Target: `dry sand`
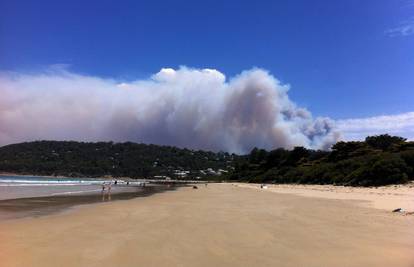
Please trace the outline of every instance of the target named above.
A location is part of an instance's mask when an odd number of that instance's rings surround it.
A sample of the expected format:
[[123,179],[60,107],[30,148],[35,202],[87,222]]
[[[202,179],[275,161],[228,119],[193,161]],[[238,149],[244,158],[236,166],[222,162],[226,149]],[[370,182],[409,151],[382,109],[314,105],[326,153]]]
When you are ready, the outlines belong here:
[[414,216],[405,216],[382,209],[371,208],[357,200],[331,199],[321,197],[322,191],[308,190],[317,193],[315,197],[310,193],[306,196],[294,194],[282,194],[268,190],[260,190],[227,184],[217,184],[195,190],[188,188],[158,194],[145,198],[82,206],[63,213],[36,218],[28,218],[0,222],[0,266],[63,266],[203,266],[330,266],[414,266]]
[[[295,194],[303,196],[332,199],[357,200],[356,204],[369,207],[391,211],[397,208],[401,208],[407,212],[414,212],[414,183],[408,183],[410,184],[385,186],[377,187],[352,187],[325,185],[308,185],[286,184],[265,184],[265,190],[270,192],[281,193]],[[256,189],[263,190],[260,184],[256,184],[236,183],[237,186]]]

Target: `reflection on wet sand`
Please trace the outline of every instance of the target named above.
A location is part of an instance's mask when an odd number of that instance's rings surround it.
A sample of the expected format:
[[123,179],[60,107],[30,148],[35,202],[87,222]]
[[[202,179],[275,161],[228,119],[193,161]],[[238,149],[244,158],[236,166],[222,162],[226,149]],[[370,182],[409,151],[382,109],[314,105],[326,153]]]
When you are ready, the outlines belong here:
[[169,187],[162,185],[152,185],[144,187],[140,186],[129,187],[128,191],[124,192],[117,190],[114,191],[112,186],[110,190],[106,189],[100,193],[98,192],[87,194],[81,194],[77,195],[73,194],[69,195],[60,195],[40,197],[23,198],[0,200],[0,220],[27,217],[36,217],[52,213],[61,211],[68,208],[79,205],[97,203],[118,200],[126,200],[138,197],[142,197],[151,195],[155,193],[162,192],[166,190],[174,190],[174,187]]

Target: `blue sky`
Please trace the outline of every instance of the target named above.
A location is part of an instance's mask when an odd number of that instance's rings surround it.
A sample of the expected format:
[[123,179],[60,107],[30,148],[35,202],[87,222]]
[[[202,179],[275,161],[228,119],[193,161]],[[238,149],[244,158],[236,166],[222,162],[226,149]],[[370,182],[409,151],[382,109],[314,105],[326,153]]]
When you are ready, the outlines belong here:
[[399,114],[414,111],[414,0],[354,0],[334,1],[330,0],[248,1],[192,1],[186,0],[168,1],[38,1],[4,0],[0,2],[0,71],[32,72],[54,64],[68,64],[74,73],[128,80],[146,78],[166,67],[177,68],[183,65],[195,68],[209,68],[216,69],[230,77],[253,67],[264,68],[284,83],[291,84],[290,98],[300,106],[308,108],[316,116],[328,116],[334,120]]

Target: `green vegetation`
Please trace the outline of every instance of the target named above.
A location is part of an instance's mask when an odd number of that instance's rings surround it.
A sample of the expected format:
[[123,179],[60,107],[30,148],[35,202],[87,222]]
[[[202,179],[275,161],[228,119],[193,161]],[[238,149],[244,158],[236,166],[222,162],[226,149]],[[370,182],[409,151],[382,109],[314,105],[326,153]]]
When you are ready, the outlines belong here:
[[[230,166],[235,155],[231,155],[227,153],[217,153],[176,148],[176,147],[140,144],[128,142],[124,143],[101,142],[95,143],[49,141],[37,141],[0,147],[0,171],[24,174],[65,176],[84,177],[93,177],[110,175],[116,177],[149,178],[155,176],[168,176],[176,179],[178,171],[188,171],[180,177],[203,177],[221,169],[225,170]],[[211,171],[201,171],[211,167]]]
[[[292,151],[279,148],[271,151],[255,148],[248,155],[240,156],[221,152],[217,153],[176,148],[176,147],[126,143],[101,142],[97,143],[43,141],[17,144],[0,147],[0,171],[24,174],[74,176],[87,176],[92,177],[109,175],[115,177],[150,178],[156,176],[161,176],[193,178],[199,177],[203,179],[254,182],[261,183],[265,182],[282,183],[327,184],[358,186],[378,186],[382,185],[404,183],[414,179],[414,142],[407,142],[404,138],[387,135],[369,136],[362,142],[338,142],[333,146],[331,151],[310,150],[302,147],[295,147]],[[183,176],[177,175],[178,171],[186,174]]]
[[338,142],[333,146],[331,151],[321,151],[309,150],[302,147],[296,147],[290,151],[280,148],[269,152],[261,149],[254,148],[249,155],[240,158],[235,161],[235,170],[227,175],[227,180],[234,180],[252,182],[294,183],[309,184],[328,184],[358,186],[378,186],[382,185],[404,183],[414,179],[414,142],[407,142],[404,138],[387,135],[369,136],[364,142]]

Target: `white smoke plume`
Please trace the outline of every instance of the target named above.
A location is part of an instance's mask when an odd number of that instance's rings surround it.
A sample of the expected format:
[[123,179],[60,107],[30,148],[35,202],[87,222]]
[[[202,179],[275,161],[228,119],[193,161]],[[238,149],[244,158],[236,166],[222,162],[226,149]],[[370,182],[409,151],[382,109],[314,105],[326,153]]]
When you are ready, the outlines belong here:
[[302,146],[319,149],[326,149],[339,138],[338,134],[333,128],[333,122],[327,118],[313,118],[308,110],[296,106],[288,97],[289,86],[282,84],[265,70],[259,69],[248,70],[228,80],[221,72],[211,69],[193,69],[182,67],[176,70],[167,68],[162,70],[148,79],[126,82],[78,74],[63,69],[34,74],[6,73],[0,74],[0,145],[32,140],[129,141],[211,150],[244,153],[255,147],[270,149],[278,147],[292,148],[294,146]]

